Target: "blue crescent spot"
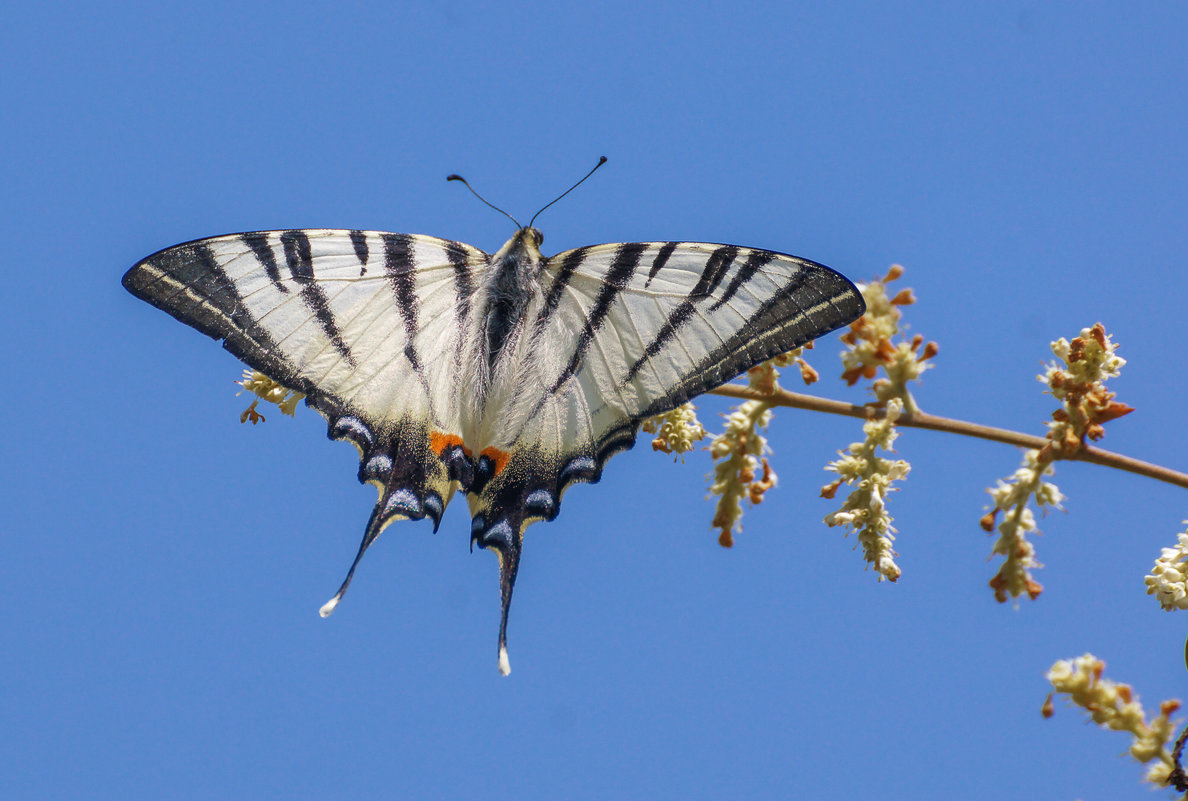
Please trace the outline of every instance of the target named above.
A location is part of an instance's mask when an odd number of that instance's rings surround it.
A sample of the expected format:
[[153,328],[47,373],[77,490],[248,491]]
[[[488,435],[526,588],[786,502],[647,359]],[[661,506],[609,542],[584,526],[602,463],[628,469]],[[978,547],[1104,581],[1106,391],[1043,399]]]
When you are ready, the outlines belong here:
[[362,421],[354,417],[346,416],[340,418],[335,422],[333,431],[335,440],[346,437],[370,447],[373,443],[373,436],[371,431]]
[[495,463],[489,456],[481,455],[477,461],[476,469],[480,477],[489,478],[494,472]]
[[582,472],[593,473],[596,468],[596,462],[592,457],[586,456],[580,456],[572,459],[565,465],[560,474],[560,478],[563,483],[568,480],[572,474]]
[[422,504],[413,491],[405,487],[392,493],[385,507],[385,515],[399,512],[411,516],[423,516]]
[[485,548],[500,544],[506,547],[510,547],[512,543],[512,528],[507,520],[501,520],[485,532],[480,539],[480,545]]
[[365,475],[370,478],[381,478],[386,475],[391,471],[393,464],[392,459],[386,454],[377,454],[369,459],[366,463],[364,469]]
[[548,513],[552,511],[554,507],[554,499],[552,493],[545,489],[538,489],[529,494],[525,500],[524,505],[525,510],[533,512]]

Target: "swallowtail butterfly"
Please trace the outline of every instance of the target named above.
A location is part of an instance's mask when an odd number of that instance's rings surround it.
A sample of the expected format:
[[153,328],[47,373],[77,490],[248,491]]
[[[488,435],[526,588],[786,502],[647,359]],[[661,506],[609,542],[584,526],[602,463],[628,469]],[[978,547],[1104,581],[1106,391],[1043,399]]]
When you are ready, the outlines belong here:
[[610,456],[633,445],[641,423],[731,379],[753,366],[849,323],[865,312],[862,296],[850,281],[828,267],[790,255],[751,247],[691,242],[614,243],[582,247],[545,258],[539,250],[544,236],[529,222],[492,255],[464,243],[422,235],[323,229],[252,232],[195,240],[159,251],[130,268],[122,282],[131,293],[218,341],[252,368],[306,397],[306,403],[327,418],[330,439],[350,441],[360,452],[359,478],[380,492],[356,557],[338,593],[320,611],[326,617],[342,597],[366,548],[395,520],[431,519],[435,531],[455,491],[465,492],[471,518],[471,544],[495,551],[500,563],[499,667],[507,674],[506,628],[526,526],[558,516],[563,493],[573,482],[597,483]]

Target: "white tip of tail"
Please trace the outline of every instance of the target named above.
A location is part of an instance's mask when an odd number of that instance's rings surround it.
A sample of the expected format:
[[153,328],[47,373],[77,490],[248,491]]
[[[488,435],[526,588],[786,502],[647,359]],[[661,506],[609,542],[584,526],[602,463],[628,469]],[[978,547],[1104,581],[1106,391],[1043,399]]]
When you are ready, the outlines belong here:
[[328,617],[335,609],[340,599],[337,595],[319,609],[319,615],[323,618]]
[[510,664],[506,648],[501,646],[499,654],[499,664],[498,664],[501,675],[506,676],[510,674]]

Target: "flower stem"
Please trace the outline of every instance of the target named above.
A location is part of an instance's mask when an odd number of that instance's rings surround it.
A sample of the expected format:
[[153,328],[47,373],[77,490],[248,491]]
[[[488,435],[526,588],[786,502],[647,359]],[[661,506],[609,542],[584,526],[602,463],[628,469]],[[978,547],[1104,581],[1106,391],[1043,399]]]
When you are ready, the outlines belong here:
[[[737,384],[725,384],[710,393],[745,400],[762,401],[774,407],[798,408],[865,419],[872,417],[882,417],[885,413],[880,409],[779,389],[772,393],[765,393]],[[909,416],[897,419],[897,426],[929,429],[984,439],[1027,448],[1039,449],[1049,442],[1046,438],[921,412],[917,409]],[[1122,470],[1188,489],[1188,474],[1112,452],[1085,445],[1075,455],[1062,457],[1062,461],[1082,461]]]

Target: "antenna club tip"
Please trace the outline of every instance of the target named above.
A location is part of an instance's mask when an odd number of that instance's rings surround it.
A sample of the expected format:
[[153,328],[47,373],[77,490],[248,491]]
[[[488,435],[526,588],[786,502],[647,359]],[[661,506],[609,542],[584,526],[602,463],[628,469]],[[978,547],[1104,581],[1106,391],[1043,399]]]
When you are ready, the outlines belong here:
[[335,609],[340,599],[337,595],[319,609],[319,615],[323,618],[328,617]]
[[456,174],[449,174],[446,179],[448,181],[462,181],[464,180],[460,175]]
[[498,666],[500,674],[507,677],[510,673],[510,663],[508,657],[507,651],[505,646],[500,646]]
[[609,159],[604,155],[600,157],[599,161],[599,165],[606,163]]

